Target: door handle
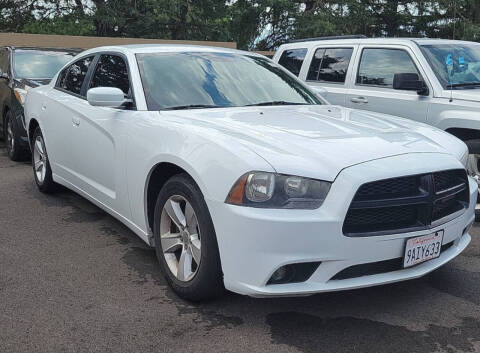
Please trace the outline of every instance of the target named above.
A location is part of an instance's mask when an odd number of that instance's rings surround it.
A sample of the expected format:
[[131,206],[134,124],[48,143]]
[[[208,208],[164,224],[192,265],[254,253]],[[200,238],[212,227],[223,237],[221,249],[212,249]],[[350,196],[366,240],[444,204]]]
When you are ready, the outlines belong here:
[[72,120],[73,125],[76,127],[80,125],[80,119],[76,117],[73,117]]
[[41,109],[45,111],[46,110],[46,106],[44,103],[41,108]]
[[353,97],[352,99],[351,97],[351,102],[356,103],[363,104],[368,103],[368,100],[364,97]]

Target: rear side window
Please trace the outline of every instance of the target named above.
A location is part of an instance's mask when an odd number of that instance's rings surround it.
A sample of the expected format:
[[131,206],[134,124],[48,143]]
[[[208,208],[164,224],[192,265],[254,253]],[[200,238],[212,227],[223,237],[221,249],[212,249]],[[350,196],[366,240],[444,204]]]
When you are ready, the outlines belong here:
[[321,48],[317,49],[312,59],[307,77],[307,80],[314,81],[322,81],[338,83],[344,83],[353,50],[353,48]]
[[366,85],[381,86],[389,88],[393,88],[393,79],[395,73],[414,73],[420,75],[413,61],[410,56],[405,50],[397,49],[368,48],[363,50],[360,63],[356,81],[357,84]]
[[283,51],[278,63],[284,67],[295,75],[298,76],[300,72],[303,62],[307,52],[307,48],[301,48],[297,49],[292,49]]
[[104,54],[100,58],[96,67],[90,84],[90,88],[99,87],[115,87],[121,89],[125,95],[129,95],[130,84],[128,74],[127,65],[122,57],[114,55]]
[[81,89],[90,65],[93,60],[94,56],[83,58],[75,62],[62,71],[60,75],[59,80],[57,86],[62,89],[78,95],[81,93]]

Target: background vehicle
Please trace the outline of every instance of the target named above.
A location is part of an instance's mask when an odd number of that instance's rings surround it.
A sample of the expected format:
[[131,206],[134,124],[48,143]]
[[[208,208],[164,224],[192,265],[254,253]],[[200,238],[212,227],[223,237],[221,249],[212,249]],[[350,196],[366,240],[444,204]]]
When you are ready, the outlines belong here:
[[[327,105],[299,80],[275,63],[261,55],[221,48],[166,45],[106,46],[84,52],[63,68],[51,83],[28,91],[25,107],[26,122],[33,152],[33,172],[38,189],[48,193],[59,183],[81,194],[123,222],[146,242],[155,248],[164,276],[173,289],[184,298],[198,300],[220,295],[224,287],[235,292],[255,296],[296,295],[369,286],[419,277],[443,265],[463,251],[470,241],[469,228],[472,222],[476,197],[476,183],[464,171],[469,152],[463,142],[441,130],[396,117]],[[416,258],[426,261],[414,266],[408,244],[426,236],[425,244],[435,246]]]
[[4,137],[7,147],[8,156],[13,160],[19,160],[29,154],[29,148],[23,113],[23,106],[27,90],[33,87],[48,83],[61,67],[73,57],[79,50],[68,49],[64,50],[60,49],[13,47],[4,47],[0,49],[0,137]]
[[480,136],[480,44],[472,42],[433,39],[381,38],[368,39],[362,36],[348,36],[346,37],[329,37],[292,42],[281,46],[272,59],[281,64],[314,89],[321,89],[323,94],[328,94],[327,99],[333,104],[395,115],[426,123],[447,131],[465,142],[469,148],[470,153],[469,172],[479,178]]

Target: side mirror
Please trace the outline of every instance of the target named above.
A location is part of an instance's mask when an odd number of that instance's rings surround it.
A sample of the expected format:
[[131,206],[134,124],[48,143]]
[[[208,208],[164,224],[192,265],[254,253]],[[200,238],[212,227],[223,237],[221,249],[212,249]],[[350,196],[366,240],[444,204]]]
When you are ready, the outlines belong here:
[[428,87],[425,85],[424,81],[420,79],[419,75],[415,73],[395,73],[393,81],[393,88],[399,90],[403,90],[416,91],[420,95],[428,95],[429,93]]
[[326,88],[322,87],[313,87],[314,92],[321,98],[326,98],[328,95],[328,90]]
[[118,88],[112,87],[95,87],[97,88],[92,88],[87,91],[87,100],[91,106],[96,106],[117,108],[122,106],[126,102],[123,91]]

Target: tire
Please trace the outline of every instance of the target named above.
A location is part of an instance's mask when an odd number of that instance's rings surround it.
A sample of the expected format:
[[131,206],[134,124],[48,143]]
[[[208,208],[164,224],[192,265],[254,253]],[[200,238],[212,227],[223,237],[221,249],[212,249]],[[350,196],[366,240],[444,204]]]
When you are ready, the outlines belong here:
[[13,161],[21,161],[25,159],[26,155],[26,151],[21,148],[21,142],[17,132],[17,130],[13,115],[9,110],[6,115],[4,122],[4,140],[6,145],[7,153],[8,157]]
[[[463,142],[468,146],[469,152],[469,159],[467,169],[469,175],[476,177],[477,180],[480,180],[480,140],[476,139],[471,140],[467,140]],[[475,221],[480,223],[480,193],[477,198],[477,203],[475,209]],[[479,185],[479,193],[480,191],[480,183]]]
[[[224,291],[223,278],[217,241],[213,223],[202,193],[194,181],[187,174],[179,174],[168,180],[159,193],[156,204],[154,216],[154,231],[156,254],[161,266],[161,270],[168,283],[177,295],[184,299],[192,301],[199,301],[212,299],[221,296]],[[179,228],[177,225],[182,217],[170,217],[169,212],[177,215],[179,210],[185,222]],[[180,271],[182,256],[185,271]],[[170,240],[165,238],[165,234],[169,234]],[[198,264],[195,258],[199,259]],[[175,272],[175,263],[177,267]]]
[[40,127],[37,127],[34,132],[32,139],[31,146],[32,154],[32,163],[34,178],[37,186],[39,190],[43,193],[51,193],[57,190],[57,184],[53,180],[52,176],[52,172],[49,161],[42,133]]

